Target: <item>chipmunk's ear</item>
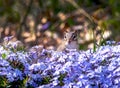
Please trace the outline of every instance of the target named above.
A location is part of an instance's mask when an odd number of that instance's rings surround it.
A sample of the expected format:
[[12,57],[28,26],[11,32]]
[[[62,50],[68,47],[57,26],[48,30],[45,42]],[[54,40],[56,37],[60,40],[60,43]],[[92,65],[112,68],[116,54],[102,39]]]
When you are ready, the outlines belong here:
[[64,34],[64,39],[66,40],[67,35],[68,31],[65,31]]
[[78,33],[78,30],[74,30],[74,34],[77,35],[78,35],[79,31]]
[[66,30],[64,33],[64,36],[70,32],[71,31]]
[[67,30],[63,33],[67,33],[71,31]]

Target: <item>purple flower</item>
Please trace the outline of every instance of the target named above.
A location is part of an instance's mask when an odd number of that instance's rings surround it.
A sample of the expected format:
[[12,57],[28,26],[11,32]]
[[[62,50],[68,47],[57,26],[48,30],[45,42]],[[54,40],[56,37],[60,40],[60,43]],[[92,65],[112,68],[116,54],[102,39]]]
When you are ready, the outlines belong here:
[[0,59],[0,67],[5,67],[10,65],[9,62],[3,59]]
[[[10,82],[21,80],[26,80],[26,87],[30,87],[29,86],[37,88],[99,88],[97,87],[104,88],[119,88],[120,86],[120,46],[118,45],[108,45],[104,46],[98,47],[96,52],[91,51],[93,50],[81,51],[77,51],[69,50],[69,52],[59,52],[52,50],[47,50],[37,46],[34,47],[28,51],[19,51],[13,52],[10,48],[6,49],[1,46],[0,47],[1,52],[0,53],[0,76],[5,76],[5,77],[9,83]],[[50,56],[48,55],[46,54],[50,54]]]
[[48,23],[45,23],[42,27],[43,30],[45,30],[50,26],[50,22],[46,22]]
[[23,79],[22,73],[19,69],[15,69],[13,74],[12,74],[14,78],[16,78],[17,80],[17,78],[21,80]]
[[14,38],[14,36],[9,36],[4,38],[4,42],[7,42]]
[[47,65],[42,62],[41,63],[33,64],[29,67],[29,70],[39,71],[43,71],[44,70],[47,68]]

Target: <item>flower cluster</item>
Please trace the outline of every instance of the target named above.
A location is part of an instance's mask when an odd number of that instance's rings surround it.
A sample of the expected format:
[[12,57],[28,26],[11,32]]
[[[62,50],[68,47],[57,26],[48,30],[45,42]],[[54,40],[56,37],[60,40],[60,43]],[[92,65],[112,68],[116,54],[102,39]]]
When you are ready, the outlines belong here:
[[98,47],[95,53],[92,49],[85,51],[68,50],[68,51],[59,52],[52,50],[46,50],[39,46],[35,46],[33,47],[28,51],[19,51],[19,50],[15,52],[8,47],[8,49],[6,49],[7,45],[3,46],[0,46],[0,80],[6,81],[7,79],[6,86],[5,84],[0,87],[4,87],[11,86],[17,87],[21,85],[21,83],[23,83],[25,87],[30,88],[28,87],[39,88],[119,88],[120,86],[120,45],[118,44],[114,45],[109,45]]

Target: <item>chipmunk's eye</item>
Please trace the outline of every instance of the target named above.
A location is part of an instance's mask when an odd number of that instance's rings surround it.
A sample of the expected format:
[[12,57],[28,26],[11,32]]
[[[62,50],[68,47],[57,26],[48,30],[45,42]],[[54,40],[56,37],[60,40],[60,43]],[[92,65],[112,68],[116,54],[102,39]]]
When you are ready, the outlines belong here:
[[76,38],[76,36],[74,35],[71,37]]
[[72,37],[73,40],[76,40],[77,39],[77,35],[73,34]]
[[64,39],[66,39],[66,35],[65,34]]

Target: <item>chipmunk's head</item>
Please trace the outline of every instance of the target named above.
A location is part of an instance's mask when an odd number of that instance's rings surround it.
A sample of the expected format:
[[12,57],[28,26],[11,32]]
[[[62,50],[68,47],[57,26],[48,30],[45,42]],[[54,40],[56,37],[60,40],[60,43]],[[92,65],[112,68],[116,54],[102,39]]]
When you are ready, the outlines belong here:
[[78,34],[77,31],[72,31],[70,32],[66,31],[64,35],[64,40],[70,43],[73,41],[77,41]]

